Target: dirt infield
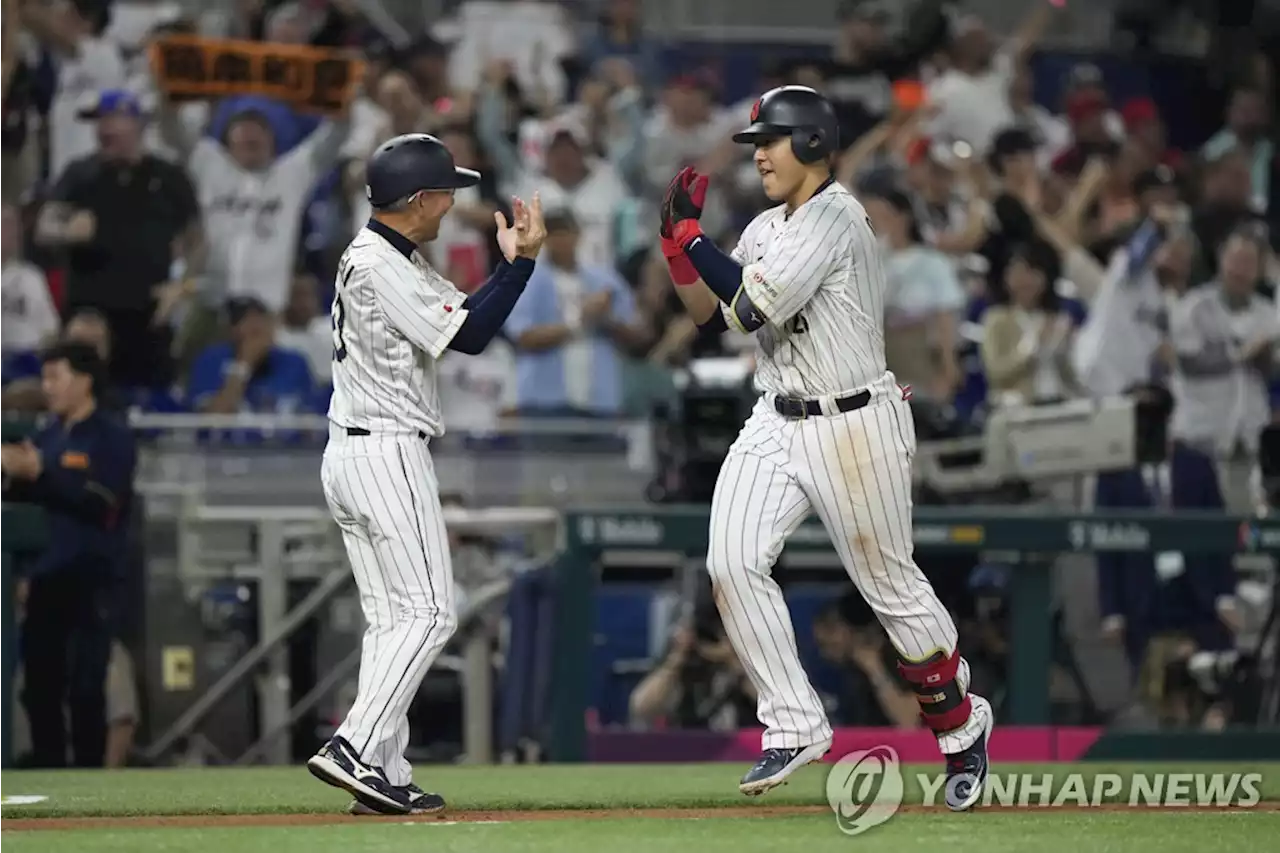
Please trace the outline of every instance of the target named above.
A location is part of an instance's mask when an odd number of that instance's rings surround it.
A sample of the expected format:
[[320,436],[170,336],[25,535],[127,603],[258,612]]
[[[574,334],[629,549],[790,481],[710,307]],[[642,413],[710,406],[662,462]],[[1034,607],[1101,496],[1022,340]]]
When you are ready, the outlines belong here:
[[[3,831],[77,830],[172,828],[286,827],[381,822],[437,824],[460,823],[502,823],[528,821],[623,819],[632,818],[665,819],[700,819],[830,815],[828,806],[783,806],[635,809],[563,809],[476,811],[460,810],[425,816],[394,816],[382,817],[316,813],[299,814],[190,815],[168,816],[36,818],[7,818],[3,820]],[[1168,808],[1157,808],[1116,803],[1092,807],[1071,806],[1021,807],[990,805],[975,810],[976,814],[1016,811],[1029,812],[1136,812],[1187,813],[1224,812],[1229,813],[1280,812],[1280,802],[1262,802],[1250,808],[1189,806]],[[903,805],[898,813],[945,812],[942,806]]]

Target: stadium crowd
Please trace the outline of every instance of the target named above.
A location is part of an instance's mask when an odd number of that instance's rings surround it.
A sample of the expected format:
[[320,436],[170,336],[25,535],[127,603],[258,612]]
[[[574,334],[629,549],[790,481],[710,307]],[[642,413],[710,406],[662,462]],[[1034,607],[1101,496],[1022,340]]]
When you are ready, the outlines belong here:
[[[727,138],[750,104],[722,104],[714,66],[670,68],[663,44],[645,34],[638,0],[603,1],[597,21],[575,21],[555,2],[479,0],[462,5],[449,25],[394,48],[351,3],[248,2],[191,21],[175,3],[146,0],[11,0],[5,29],[4,340],[6,402],[20,405],[33,353],[75,317],[106,334],[112,378],[130,405],[220,413],[324,411],[331,344],[325,307],[336,254],[367,216],[360,165],[376,144],[397,133],[428,130],[445,140],[460,163],[480,167],[485,182],[465,193],[431,257],[464,291],[482,281],[493,259],[492,212],[513,194],[539,191],[555,215],[548,251],[502,342],[480,360],[445,359],[455,420],[482,424],[510,411],[643,415],[645,381],[694,356],[744,349],[739,340],[703,340],[674,302],[651,240],[658,197],[669,175],[689,163],[715,176],[704,228],[727,244],[763,201],[748,157]],[[858,188],[882,237],[890,283],[887,344],[891,368],[924,398],[955,406],[965,421],[994,405],[1120,392],[1139,378],[1117,350],[1129,319],[1110,311],[1115,251],[1142,249],[1130,273],[1153,270],[1171,297],[1215,281],[1272,296],[1275,182],[1269,67],[1262,55],[1222,86],[1222,117],[1193,151],[1171,148],[1158,104],[1145,96],[1114,103],[1096,64],[1075,66],[1059,104],[1034,103],[1028,60],[1059,8],[1035,3],[1022,28],[1000,42],[978,21],[931,0],[918,4],[902,33],[891,32],[886,6],[868,1],[844,3],[830,57],[766,61],[757,89],[780,83],[813,84],[839,104],[844,150],[835,164],[840,179]],[[364,79],[346,108],[328,117],[254,94],[173,103],[164,97],[146,50],[149,40],[183,32],[346,49],[364,60]],[[1157,238],[1130,243],[1149,219],[1161,225]]]
[[[411,42],[394,45],[352,0],[241,0],[192,16],[171,0],[5,0],[3,41],[3,404],[5,412],[42,410],[39,352],[56,340],[91,345],[107,363],[109,385],[97,398],[110,407],[220,414],[325,412],[333,341],[327,307],[338,254],[369,215],[361,171],[368,153],[394,134],[423,131],[443,139],[459,165],[481,170],[481,185],[461,191],[438,240],[425,249],[434,265],[467,293],[481,283],[496,260],[492,212],[539,191],[549,214],[547,247],[502,337],[478,358],[443,357],[443,412],[452,428],[482,428],[507,415],[645,417],[677,368],[705,355],[751,356],[742,338],[703,334],[680,310],[654,239],[660,196],[671,176],[688,164],[714,177],[702,228],[728,248],[764,200],[749,152],[729,141],[752,101],[732,102],[714,62],[673,63],[671,47],[645,31],[642,0],[602,0],[580,21],[554,0],[471,0]],[[1133,393],[1167,402],[1173,450],[1164,464],[1099,478],[1099,504],[1248,508],[1259,434],[1280,412],[1272,355],[1279,338],[1280,161],[1273,114],[1275,70],[1261,44],[1241,48],[1199,106],[1214,116],[1171,144],[1165,105],[1148,95],[1114,98],[1098,63],[1075,63],[1053,102],[1036,102],[1030,62],[1064,3],[1032,2],[1023,25],[1004,39],[942,0],[920,0],[895,28],[886,5],[870,0],[842,2],[830,49],[763,58],[753,92],[788,83],[817,87],[838,105],[842,150],[832,164],[838,179],[857,190],[881,239],[887,276],[886,347],[890,369],[954,431],[976,430],[991,408]],[[321,48],[361,60],[362,79],[341,107],[318,114],[251,90],[215,99],[172,98],[150,59],[149,44],[182,34]],[[1184,584],[1153,606],[1156,571],[1131,573],[1100,558],[1101,616],[1139,668],[1150,638],[1177,627],[1201,649],[1229,646],[1234,622],[1230,563],[1187,560]],[[846,602],[825,610],[814,630],[824,657],[856,664],[883,720],[911,725],[882,666],[882,640]],[[630,700],[636,717],[651,718],[683,701],[649,679]],[[690,626],[672,644],[674,669],[706,641]]]

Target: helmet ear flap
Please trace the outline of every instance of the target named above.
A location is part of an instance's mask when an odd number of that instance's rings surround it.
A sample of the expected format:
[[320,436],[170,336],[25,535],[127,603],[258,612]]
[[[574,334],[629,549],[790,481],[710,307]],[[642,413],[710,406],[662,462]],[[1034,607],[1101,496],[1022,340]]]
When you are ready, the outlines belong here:
[[791,135],[791,145],[793,153],[797,160],[805,164],[809,164],[820,161],[826,156],[828,147],[824,134],[820,128],[793,128]]

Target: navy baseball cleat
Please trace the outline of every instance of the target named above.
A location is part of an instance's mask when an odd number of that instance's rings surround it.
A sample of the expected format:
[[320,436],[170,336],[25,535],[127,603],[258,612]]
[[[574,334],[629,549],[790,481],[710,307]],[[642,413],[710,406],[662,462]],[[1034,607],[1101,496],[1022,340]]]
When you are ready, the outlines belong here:
[[739,787],[741,792],[749,796],[760,795],[784,783],[791,774],[804,765],[821,759],[830,748],[832,742],[827,740],[822,742],[798,749],[785,749],[777,748],[765,750],[758,761],[742,779]]
[[346,790],[360,803],[378,814],[401,815],[411,813],[412,804],[409,795],[402,789],[390,784],[382,770],[364,763],[349,742],[340,737],[334,737],[315,755],[307,761],[307,768],[314,776],[330,785]]
[[993,727],[994,715],[989,701],[982,697],[971,694],[972,714],[979,715],[984,727],[979,738],[968,748],[960,752],[946,755],[946,772],[945,801],[948,808],[954,811],[967,811],[980,800],[989,774],[988,743]]
[[[399,788],[407,797],[410,805],[409,815],[423,815],[439,813],[447,807],[444,798],[438,794],[425,792],[413,783]],[[348,813],[354,815],[377,815],[382,813],[374,810],[365,805],[358,800],[354,800],[348,807]]]

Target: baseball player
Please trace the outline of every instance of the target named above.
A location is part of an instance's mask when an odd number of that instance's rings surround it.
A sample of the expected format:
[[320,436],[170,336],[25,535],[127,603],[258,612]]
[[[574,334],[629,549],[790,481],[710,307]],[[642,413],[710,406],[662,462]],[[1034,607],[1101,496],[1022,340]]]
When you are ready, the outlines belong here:
[[352,813],[406,814],[439,811],[445,800],[414,785],[404,752],[409,738],[407,712],[425,674],[456,628],[452,570],[428,440],[444,433],[438,398],[436,360],[448,349],[472,355],[480,353],[501,328],[525,286],[546,233],[539,199],[513,201],[513,226],[496,212],[499,245],[506,260],[480,289],[466,297],[426,262],[417,245],[434,240],[458,190],[478,183],[479,173],[456,167],[447,148],[431,135],[409,134],[385,142],[371,155],[365,175],[373,216],[353,240],[339,263],[332,310],[334,391],[329,411],[330,433],[320,473],[327,502],[341,532],[357,584],[367,628],[363,638],[356,702],[332,739],[306,763],[313,776],[353,794]]
[[916,440],[906,393],[886,368],[882,323],[885,284],[877,239],[862,205],[832,177],[828,162],[837,142],[837,121],[830,102],[809,87],[785,86],[766,93],[752,108],[750,126],[733,137],[736,143],[751,144],[766,196],[779,204],[754,218],[730,255],[702,234],[698,219],[708,180],[687,168],[673,180],[664,199],[661,242],[677,292],[694,320],[703,327],[733,327],[756,338],[758,401],[723,463],[712,500],[708,562],[715,598],[732,644],[759,693],[758,716],[766,727],[761,758],[741,780],[740,791],[755,796],[780,784],[799,767],[821,758],[832,744],[832,728],[801,666],[786,603],[770,571],[786,540],[811,511],[820,516],[852,580],[876,614],[898,653],[902,674],[917,695],[924,721],[935,733],[947,765],[946,804],[960,811],[978,801],[988,770],[986,745],[994,720],[989,702],[967,691],[969,666],[958,654],[956,625],[913,560],[910,466]]

